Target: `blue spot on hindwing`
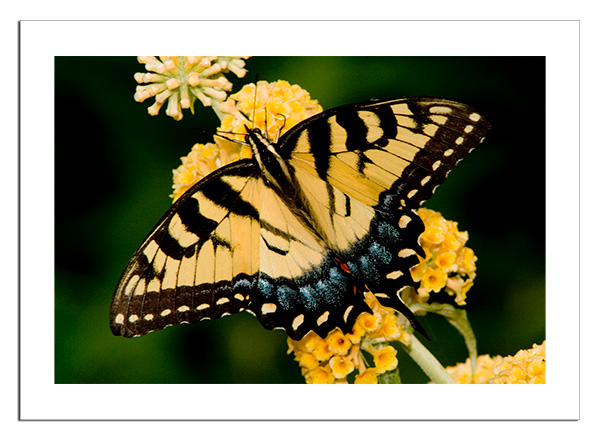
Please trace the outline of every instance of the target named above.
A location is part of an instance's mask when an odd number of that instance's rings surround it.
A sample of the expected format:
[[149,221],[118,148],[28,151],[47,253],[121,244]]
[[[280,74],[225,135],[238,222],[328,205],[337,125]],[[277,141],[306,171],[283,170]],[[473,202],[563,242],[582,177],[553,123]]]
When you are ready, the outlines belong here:
[[258,287],[261,293],[264,297],[266,299],[272,299],[273,295],[273,291],[274,287],[272,283],[267,280],[263,278],[261,278],[258,282]]
[[290,310],[296,305],[297,301],[297,295],[295,290],[286,285],[281,285],[277,287],[277,299],[280,305],[286,310]]
[[342,268],[336,267],[332,267],[329,271],[329,277],[331,282],[336,285],[338,289],[345,290],[348,285],[348,281],[347,274],[340,269]]
[[309,311],[313,311],[317,310],[319,306],[323,301],[323,296],[320,292],[316,290],[310,285],[306,285],[299,288],[299,291],[301,295],[301,300],[304,305]]
[[327,280],[319,280],[316,284],[316,289],[322,293],[324,299],[327,304],[339,304],[340,302],[343,291],[340,291],[336,286],[332,284]]
[[371,256],[372,256],[374,260],[379,266],[386,265],[390,263],[393,257],[392,253],[388,249],[377,242],[373,242],[369,248],[369,252]]
[[363,275],[362,279],[369,281],[374,281],[380,278],[379,274],[379,270],[376,264],[366,255],[364,255],[359,258],[359,264]]
[[401,238],[398,230],[390,224],[385,222],[378,222],[377,229],[379,241],[390,245],[397,242]]
[[248,279],[242,278],[243,279],[238,279],[234,284],[232,289],[237,292],[238,291],[243,291],[245,292],[251,290],[252,286],[252,282]]

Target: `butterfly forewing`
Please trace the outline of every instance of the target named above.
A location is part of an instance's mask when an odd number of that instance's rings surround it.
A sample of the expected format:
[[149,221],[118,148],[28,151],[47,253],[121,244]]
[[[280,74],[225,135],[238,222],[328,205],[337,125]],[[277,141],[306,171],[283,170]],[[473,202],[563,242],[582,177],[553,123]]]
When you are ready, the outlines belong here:
[[204,318],[214,318],[239,311],[247,306],[256,281],[259,263],[258,244],[259,216],[253,204],[256,200],[252,183],[258,173],[255,164],[249,161],[241,161],[228,167],[225,173],[217,172],[195,185],[178,200],[165,215],[137,251],[120,279],[111,308],[111,326],[113,333],[129,337],[140,335],[178,323],[197,321]]
[[341,107],[327,111],[297,125],[281,141],[282,155],[290,160],[291,165],[314,175],[361,202],[379,209],[396,209],[398,205],[412,208],[417,207],[431,196],[435,188],[444,181],[450,170],[475,147],[482,141],[490,125],[480,113],[463,104],[437,98],[408,98],[392,101],[361,104]]
[[436,98],[410,98],[398,100],[341,107],[322,113],[295,127],[281,139],[281,154],[287,158],[304,193],[316,228],[355,278],[376,294],[382,304],[394,307],[415,321],[399,297],[400,289],[413,283],[409,269],[418,262],[417,255],[424,255],[417,239],[423,230],[422,222],[413,210],[430,197],[437,186],[443,182],[452,168],[482,141],[489,125],[480,113],[463,104]]

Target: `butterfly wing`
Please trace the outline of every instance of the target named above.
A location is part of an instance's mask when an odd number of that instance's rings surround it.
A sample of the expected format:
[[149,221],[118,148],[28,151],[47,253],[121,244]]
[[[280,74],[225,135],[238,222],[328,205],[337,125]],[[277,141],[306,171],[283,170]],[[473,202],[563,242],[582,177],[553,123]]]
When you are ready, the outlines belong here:
[[357,305],[345,314],[347,331],[359,313],[368,309],[361,296],[353,299],[354,285],[349,274],[340,269],[323,239],[299,216],[291,210],[276,191],[265,183],[256,164],[251,161],[240,161],[217,170],[187,191],[170,209],[140,246],[121,277],[114,295],[111,310],[111,327],[114,334],[128,337],[137,336],[172,325],[219,317],[246,309],[253,313],[267,329],[281,328],[298,340],[313,328],[322,336],[341,323],[327,319],[329,314],[341,315],[340,308]]
[[415,208],[430,197],[437,186],[445,180],[449,172],[474,148],[481,143],[489,127],[489,123],[482,114],[465,104],[437,98],[406,98],[391,101],[367,103],[339,107],[319,114],[293,127],[280,141],[282,157],[286,158],[294,168],[302,170],[330,184],[361,203],[386,211],[407,207]]
[[139,248],[122,275],[114,295],[111,307],[111,328],[114,334],[128,337],[137,336],[172,325],[184,322],[193,322],[206,318],[214,318],[237,312],[247,307],[250,301],[250,295],[256,284],[259,262],[258,240],[260,228],[258,211],[251,201],[256,197],[253,184],[259,172],[252,161],[239,161],[213,173],[186,192],[165,214]]
[[394,307],[411,317],[398,295],[399,289],[413,283],[409,269],[418,262],[417,254],[424,255],[417,240],[424,227],[414,209],[431,196],[436,187],[445,180],[451,169],[482,141],[489,127],[488,121],[478,112],[464,104],[436,98],[407,98],[397,100],[340,107],[322,113],[293,127],[280,141],[281,156],[288,160],[305,195],[317,228],[327,244],[350,269],[352,275],[366,284],[376,295],[382,304]]

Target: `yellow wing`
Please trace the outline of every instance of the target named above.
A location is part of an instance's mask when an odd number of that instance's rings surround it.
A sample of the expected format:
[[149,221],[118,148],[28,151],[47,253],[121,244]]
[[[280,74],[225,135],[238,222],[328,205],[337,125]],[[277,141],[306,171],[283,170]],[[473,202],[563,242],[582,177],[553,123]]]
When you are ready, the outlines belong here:
[[[346,329],[353,323],[358,313],[369,310],[359,296],[349,302],[341,299],[354,295],[354,285],[349,274],[341,269],[323,240],[301,217],[297,216],[277,193],[265,183],[253,161],[241,161],[219,170],[190,189],[175,203],[142,244],[123,273],[116,290],[111,308],[111,327],[114,334],[128,337],[137,336],[172,325],[219,317],[246,309],[253,313],[266,328],[283,328],[297,340],[313,328],[323,336],[341,324],[327,315],[340,316],[355,302],[356,307],[346,313]],[[333,292],[324,296],[324,289]]]
[[422,223],[413,210],[432,195],[436,187],[443,182],[454,166],[482,141],[490,125],[481,114],[467,105],[437,98],[407,98],[396,100],[339,107],[313,117],[290,130],[280,141],[281,156],[288,162],[303,193],[316,229],[330,248],[336,251],[339,259],[351,269],[351,274],[376,294],[382,304],[407,312],[396,293],[403,287],[413,283],[409,268],[417,262],[416,255],[423,253],[417,241],[423,229]]

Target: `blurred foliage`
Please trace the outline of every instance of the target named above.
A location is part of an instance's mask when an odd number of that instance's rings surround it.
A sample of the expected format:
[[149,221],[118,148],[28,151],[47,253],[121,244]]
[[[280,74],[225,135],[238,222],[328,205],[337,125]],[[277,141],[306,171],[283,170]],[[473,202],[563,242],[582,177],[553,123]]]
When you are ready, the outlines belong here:
[[[284,332],[264,330],[255,318],[245,313],[192,325],[177,326],[139,338],[127,339],[112,336],[108,323],[109,305],[117,280],[138,245],[170,205],[172,171],[196,142],[208,142],[212,136],[198,129],[214,130],[219,122],[213,112],[197,104],[195,115],[186,110],[180,123],[161,113],[153,118],[146,113],[151,102],[135,103],[133,73],[144,70],[134,57],[59,57],[55,59],[56,134],[56,175],[55,382],[60,383],[303,383],[299,368],[288,351]],[[459,165],[426,206],[441,212],[471,234],[468,244],[478,256],[478,275],[468,296],[466,308],[482,353],[511,355],[545,339],[545,61],[543,57],[260,57],[248,59],[246,78],[231,77],[235,91],[255,78],[270,81],[284,79],[305,88],[325,109],[349,103],[406,96],[438,96],[467,103],[487,114],[493,126],[485,142]],[[433,340],[425,343],[445,366],[465,361],[468,353],[458,332],[437,316],[420,318]],[[407,358],[399,359],[402,382],[427,382],[427,377]]]

